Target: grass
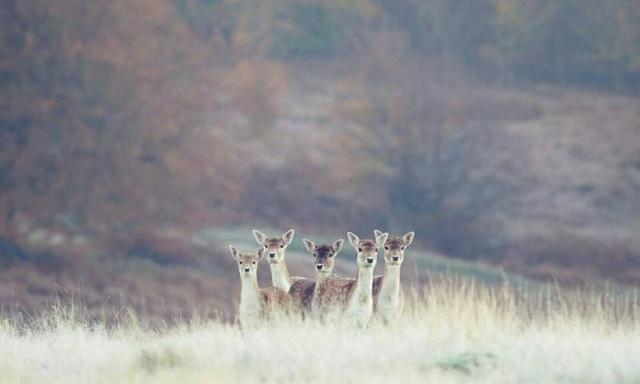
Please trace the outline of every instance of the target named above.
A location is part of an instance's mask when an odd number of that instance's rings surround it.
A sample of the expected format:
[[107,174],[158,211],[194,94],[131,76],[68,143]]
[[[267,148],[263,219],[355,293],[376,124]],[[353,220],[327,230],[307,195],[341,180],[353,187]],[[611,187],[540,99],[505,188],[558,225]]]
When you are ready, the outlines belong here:
[[508,287],[496,288],[457,279],[445,279],[429,284],[422,293],[413,292],[401,321],[390,326],[373,323],[364,331],[353,330],[340,323],[321,323],[283,317],[256,329],[242,330],[234,325],[213,319],[197,320],[152,328],[140,324],[134,316],[112,327],[85,321],[78,310],[58,309],[28,324],[3,321],[0,325],[0,383],[125,383],[298,382],[413,382],[466,383],[640,383],[640,317],[637,294],[632,292],[622,295],[594,290],[569,291],[556,288],[548,288],[522,295]]

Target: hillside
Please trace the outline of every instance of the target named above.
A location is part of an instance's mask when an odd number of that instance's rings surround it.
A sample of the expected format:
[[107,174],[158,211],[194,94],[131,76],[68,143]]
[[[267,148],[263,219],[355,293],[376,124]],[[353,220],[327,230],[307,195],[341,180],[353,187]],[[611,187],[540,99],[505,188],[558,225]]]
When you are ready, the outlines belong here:
[[[142,0],[134,3],[67,0],[52,2],[9,0],[0,12],[0,166],[0,296],[3,309],[27,313],[50,306],[57,296],[77,298],[89,307],[92,317],[119,317],[121,307],[133,306],[157,321],[194,308],[229,311],[231,289],[238,285],[226,253],[227,235],[245,227],[296,228],[302,233],[336,236],[346,232],[367,233],[376,227],[394,233],[416,231],[415,258],[405,271],[408,281],[425,282],[429,271],[446,271],[502,284],[503,272],[514,281],[556,282],[567,287],[613,284],[635,287],[640,281],[640,49],[640,8],[634,2],[485,0],[459,5],[448,0],[322,1]],[[302,254],[294,247],[291,260],[296,273],[308,273]],[[339,270],[350,274],[346,258]]]
[[[278,138],[275,152],[265,145],[261,170],[254,185],[264,191],[256,202],[247,202],[258,219],[269,224],[305,223],[321,230],[347,218],[358,229],[384,225],[401,230],[416,229],[423,234],[422,244],[452,257],[483,260],[503,265],[506,269],[541,278],[550,278],[569,283],[606,278],[629,284],[638,283],[640,260],[640,139],[640,103],[638,97],[582,88],[529,84],[506,87],[475,80],[472,75],[439,71],[432,62],[419,62],[425,72],[419,77],[399,75],[395,70],[373,70],[371,84],[381,82],[390,99],[362,96],[362,92],[379,92],[378,86],[345,87],[358,71],[371,72],[369,64],[357,60],[291,68],[292,81],[273,135]],[[396,120],[385,124],[415,124],[421,121],[412,108],[426,110],[425,114],[444,120],[444,127],[428,134],[446,137],[435,147],[423,143],[417,135],[418,148],[392,140],[401,132],[369,126],[380,123],[368,115],[396,113]],[[397,165],[405,157],[413,158],[415,168],[423,167],[424,177],[414,174],[390,178],[389,172],[402,172]],[[298,161],[331,184],[331,193],[315,178],[281,169]],[[339,152],[365,149],[390,156],[355,158]],[[468,150],[467,156],[445,152],[445,159],[431,159],[429,151],[443,151]],[[447,175],[429,174],[431,168],[442,167]],[[381,219],[374,214],[389,209],[394,213]],[[292,204],[298,194],[308,194],[299,204]],[[384,206],[370,206],[383,196]],[[409,99],[414,96],[427,99],[414,103]],[[366,177],[366,188],[357,185]],[[433,193],[445,197],[427,199]],[[412,74],[410,64],[404,69]]]

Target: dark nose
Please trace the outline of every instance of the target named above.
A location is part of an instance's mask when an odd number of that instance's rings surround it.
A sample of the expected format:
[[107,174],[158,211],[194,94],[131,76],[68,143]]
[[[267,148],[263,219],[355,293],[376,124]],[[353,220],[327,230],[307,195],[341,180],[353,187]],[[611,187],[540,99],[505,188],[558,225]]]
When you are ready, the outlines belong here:
[[375,258],[369,257],[366,259],[368,263],[373,263],[374,259]]
[[275,252],[270,252],[269,255],[271,258],[274,258],[276,254]]
[[249,272],[250,270],[250,268],[244,268],[245,273],[246,272]]
[[322,270],[323,268],[323,264],[317,264],[316,266],[317,270]]
[[399,257],[398,256],[394,256],[392,257],[393,261],[398,261],[399,259]]

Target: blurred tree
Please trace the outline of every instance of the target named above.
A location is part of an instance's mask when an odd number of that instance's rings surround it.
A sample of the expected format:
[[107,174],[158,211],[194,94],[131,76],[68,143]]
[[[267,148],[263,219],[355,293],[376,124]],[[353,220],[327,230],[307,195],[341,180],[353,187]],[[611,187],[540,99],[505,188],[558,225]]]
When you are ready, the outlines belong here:
[[634,0],[595,1],[569,0],[483,0],[479,1],[415,0],[402,0],[393,2],[381,1],[376,2],[395,27],[405,31],[413,48],[429,57],[443,59],[446,66],[453,62],[467,66],[477,73],[494,73],[503,78],[510,79],[514,74],[516,78],[630,89],[637,89],[640,84],[640,16],[638,2]]
[[[279,206],[291,208],[297,194],[309,196],[308,188],[331,190],[318,192],[315,199],[337,207],[361,205],[351,211],[361,215],[363,206],[383,201],[377,209],[388,217],[417,211],[434,212],[431,217],[412,217],[413,224],[429,232],[441,249],[471,254],[455,242],[457,231],[483,241],[484,219],[503,205],[518,182],[505,177],[518,172],[483,174],[485,156],[503,137],[498,124],[486,116],[504,114],[508,101],[480,117],[468,111],[486,98],[457,94],[450,84],[438,88],[443,72],[431,78],[419,60],[446,57],[445,63],[459,62],[477,74],[479,68],[492,66],[527,79],[636,88],[640,85],[640,5],[634,0],[561,0],[399,1],[345,0],[327,2],[316,0],[141,0],[136,2],[73,0],[5,0],[0,11],[0,232],[14,234],[20,217],[28,217],[40,225],[79,229],[129,242],[133,237],[154,238],[147,233],[165,225],[189,227],[232,217],[236,208],[262,183],[248,178],[260,172],[251,137],[264,138],[276,125],[289,79],[286,69],[294,65],[305,69],[305,58],[321,59],[341,57],[356,72],[336,111],[349,133],[337,141],[330,130],[320,139],[347,151],[340,153],[350,166],[322,168],[329,181],[307,174],[307,166],[298,163],[276,174],[278,183],[291,175],[306,177]],[[238,134],[238,113],[246,119],[255,136]],[[335,201],[327,197],[341,185],[337,180],[350,181]],[[348,189],[355,185],[372,187],[358,190],[365,198]],[[403,35],[408,37],[410,49],[403,50]]]
[[282,98],[286,92],[287,86],[287,73],[284,65],[270,60],[242,60],[228,73],[227,84],[232,103],[242,114],[246,119],[251,132],[257,137],[264,137],[271,133],[282,107]]
[[453,60],[464,63],[477,70],[487,64],[484,52],[492,47],[495,41],[494,20],[494,0],[402,0],[389,2],[389,1],[376,1],[386,12],[393,24],[407,32],[412,47],[423,54],[430,57],[443,57],[449,61]]
[[232,36],[235,25],[235,18],[230,8],[231,1],[227,0],[173,0],[173,4],[177,9],[179,13],[186,21],[189,27],[194,31],[197,36],[206,41],[213,44],[218,48],[232,48]]
[[134,3],[115,1],[106,3],[71,0],[48,2],[22,0],[9,2],[1,9],[2,33],[0,72],[3,94],[0,100],[0,154],[2,214],[5,228],[15,227],[16,212],[28,216],[40,226],[62,226],[71,231],[79,228],[97,235],[130,241],[137,231],[174,224],[201,225],[215,220],[213,214],[219,205],[232,203],[241,168],[229,170],[236,157],[228,137],[207,127],[206,111],[216,107],[213,98],[217,85],[215,73],[210,66],[210,53],[197,41],[169,3],[149,0]]
[[529,1],[513,0],[498,0],[496,10],[497,43],[504,60],[514,73],[522,77],[560,82],[623,88],[636,87],[640,85],[640,14],[637,3],[633,0],[595,1],[569,0],[556,1],[546,0]]
[[378,15],[378,7],[370,0],[350,0],[329,2],[313,0],[172,0],[175,5],[191,26],[199,35],[207,37],[220,35],[224,41],[230,40],[236,53],[242,57],[255,59],[274,58],[294,58],[314,56],[330,56],[351,52],[372,26]]
[[[491,109],[480,115],[467,110],[467,105],[477,103],[467,95],[444,92],[435,74],[421,72],[410,64],[397,62],[388,68],[370,67],[358,94],[340,102],[336,111],[340,120],[350,128],[347,136],[340,139],[343,162],[347,164],[349,188],[359,185],[353,192],[353,198],[379,202],[373,207],[385,213],[390,228],[413,228],[438,249],[449,254],[470,258],[489,255],[497,256],[497,249],[503,245],[500,236],[498,215],[512,205],[517,191],[525,185],[524,177],[517,167],[523,167],[526,151],[515,142],[509,142],[507,133],[500,129]],[[506,157],[496,161],[495,153],[506,141],[513,150],[520,151],[523,163],[515,163]]]

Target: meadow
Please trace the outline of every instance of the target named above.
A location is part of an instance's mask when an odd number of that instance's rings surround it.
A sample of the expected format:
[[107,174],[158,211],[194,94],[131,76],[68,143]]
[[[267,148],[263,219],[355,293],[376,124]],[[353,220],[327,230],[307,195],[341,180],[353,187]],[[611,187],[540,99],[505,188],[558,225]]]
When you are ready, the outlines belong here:
[[392,381],[455,383],[640,383],[640,317],[637,291],[591,289],[568,290],[550,285],[527,291],[520,291],[508,285],[493,287],[463,279],[433,279],[420,291],[412,294],[401,321],[388,327],[375,322],[365,330],[355,330],[335,322],[280,318],[257,328],[243,330],[235,324],[209,317],[154,326],[145,325],[131,311],[116,324],[84,320],[81,307],[58,306],[42,316],[19,322],[5,319],[0,326],[0,383],[131,383],[306,382],[388,382]]
[[[640,383],[640,1],[550,0],[409,0],[273,1],[241,0],[138,0],[134,2],[89,0],[5,0],[0,8],[0,317],[0,384],[27,383],[311,382]],[[319,268],[302,239],[331,244],[351,231],[365,238],[376,228],[395,234],[416,232],[400,276],[409,300],[399,321],[387,326],[375,321],[358,331],[335,319],[327,322],[283,316],[253,329],[242,329],[233,321],[240,297],[239,270],[227,248],[253,253],[259,246],[250,234],[253,228],[276,236],[293,227],[297,233],[285,256],[290,275],[314,278]],[[355,247],[347,246],[335,261],[335,274],[356,277]],[[273,285],[269,264],[262,262],[256,274],[260,287]],[[380,259],[373,274],[380,275],[386,264]]]

